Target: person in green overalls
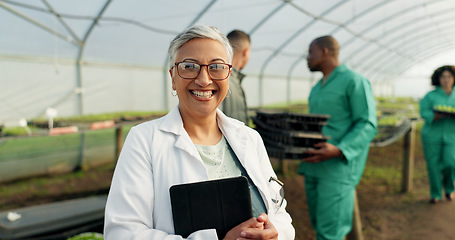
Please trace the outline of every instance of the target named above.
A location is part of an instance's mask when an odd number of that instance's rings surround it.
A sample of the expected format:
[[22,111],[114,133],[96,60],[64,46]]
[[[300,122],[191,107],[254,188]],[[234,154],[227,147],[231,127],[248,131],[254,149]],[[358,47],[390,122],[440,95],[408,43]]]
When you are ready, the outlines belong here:
[[314,155],[303,159],[297,172],[304,175],[307,200],[311,223],[316,232],[317,240],[342,240],[351,230],[354,205],[355,187],[359,182],[363,172],[369,150],[370,143],[377,132],[377,120],[375,103],[370,84],[368,80],[350,69],[345,64],[340,65],[338,60],[339,44],[332,36],[323,36],[312,41],[307,58],[309,70],[313,72],[318,71],[323,72],[323,78],[312,88],[309,98],[309,113],[331,115],[327,123],[322,130],[323,134],[332,137],[326,142],[315,144],[315,150],[305,152]]
[[455,151],[455,112],[452,110],[455,109],[455,95],[453,90],[454,86],[455,71],[455,67],[446,65],[435,70],[431,78],[431,82],[435,89],[426,94],[424,98],[420,101],[420,113],[425,122],[421,131],[421,136],[423,147],[424,156],[426,161],[430,185],[430,203],[436,203],[442,199],[442,189],[443,187],[447,200],[452,200],[454,189]]

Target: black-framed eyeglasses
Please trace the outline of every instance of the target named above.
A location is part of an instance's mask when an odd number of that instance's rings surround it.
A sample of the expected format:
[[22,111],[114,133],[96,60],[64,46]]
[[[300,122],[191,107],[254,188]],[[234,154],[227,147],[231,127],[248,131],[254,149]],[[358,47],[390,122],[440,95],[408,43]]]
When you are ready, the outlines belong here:
[[201,64],[190,62],[178,62],[174,64],[177,68],[177,72],[180,77],[186,79],[193,79],[197,78],[200,73],[201,69],[203,66],[207,67],[207,71],[209,75],[212,80],[224,80],[228,78],[231,71],[232,65],[224,63]]
[[276,211],[278,211],[281,207],[283,203],[284,199],[284,183],[274,177],[270,177],[269,182],[269,188],[271,191],[271,199],[275,206]]

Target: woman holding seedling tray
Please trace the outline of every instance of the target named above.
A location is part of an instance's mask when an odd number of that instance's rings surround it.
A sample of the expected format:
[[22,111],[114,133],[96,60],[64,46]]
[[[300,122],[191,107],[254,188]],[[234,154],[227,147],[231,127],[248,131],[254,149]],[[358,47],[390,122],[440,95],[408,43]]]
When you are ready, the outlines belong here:
[[442,188],[444,188],[445,198],[450,201],[454,198],[455,162],[455,94],[453,90],[455,75],[455,66],[446,65],[436,69],[431,78],[431,82],[436,88],[429,93],[420,101],[420,113],[425,122],[421,132],[424,154],[426,161],[430,184],[430,203],[434,204],[442,199]]

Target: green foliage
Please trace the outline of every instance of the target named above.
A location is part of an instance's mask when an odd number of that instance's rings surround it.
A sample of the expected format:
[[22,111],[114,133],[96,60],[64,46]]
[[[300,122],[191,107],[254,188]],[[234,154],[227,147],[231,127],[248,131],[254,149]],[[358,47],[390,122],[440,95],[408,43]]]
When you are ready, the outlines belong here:
[[[27,129],[24,127],[4,127],[2,130],[2,134],[5,136],[13,136],[28,135]],[[30,126],[29,129],[31,133],[35,133],[40,131],[40,129],[32,126]]]
[[110,113],[96,114],[77,116],[61,118],[56,118],[55,121],[74,122],[86,122],[103,121],[115,119],[119,119],[133,117],[142,117],[154,115],[162,115],[167,113],[163,111],[159,111],[161,112],[122,112]]
[[403,119],[402,118],[402,117],[391,115],[393,116],[388,116],[382,117],[378,119],[378,125],[383,126],[394,126]]
[[94,233],[90,232],[91,233],[82,233],[78,235],[69,238],[66,240],[103,240],[104,238],[102,234],[98,233]]

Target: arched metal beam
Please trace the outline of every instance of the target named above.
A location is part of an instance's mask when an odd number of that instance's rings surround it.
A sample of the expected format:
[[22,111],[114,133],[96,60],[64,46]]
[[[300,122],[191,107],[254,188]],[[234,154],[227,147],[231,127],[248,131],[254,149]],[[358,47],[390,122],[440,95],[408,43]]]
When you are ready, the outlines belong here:
[[71,36],[79,42],[81,41],[77,35],[72,29],[62,18],[60,14],[58,14],[48,2],[47,0],[42,0],[42,1],[46,6],[49,10],[49,12],[53,14],[61,24],[71,35]]
[[[443,45],[441,46],[436,46],[433,48],[419,55],[419,58],[424,59],[428,58],[429,56],[433,55],[434,51],[442,52],[448,50],[453,50],[453,46],[447,45]],[[403,63],[397,66],[398,71],[397,69],[394,74],[394,76],[398,76],[401,75],[411,67],[415,65],[410,63],[406,64],[407,63]]]
[[[335,29],[331,32],[330,31],[329,35],[333,35],[337,33],[339,31],[343,29],[343,26],[346,26],[365,15],[386,4],[391,2],[393,0],[387,0],[380,2],[355,15],[340,25]],[[286,78],[287,84],[287,103],[290,104],[291,94],[290,88],[290,84],[292,76],[292,74],[294,70],[298,65],[301,61],[305,60],[307,54],[305,53],[300,56],[293,62],[289,68],[288,73]]]
[[[399,61],[402,59],[393,59],[393,61],[389,61],[384,64],[379,68],[375,68],[370,74],[363,74],[373,81],[383,81],[381,80],[375,80],[379,78],[384,78],[384,76],[390,76],[386,79],[391,79],[395,78],[406,71],[410,66],[414,66],[416,63],[409,61]],[[415,58],[419,61],[421,61],[429,56],[433,55],[435,51],[443,51],[447,49],[453,49],[453,47],[449,44],[434,46],[434,48],[427,49],[418,53]],[[392,70],[384,71],[387,69],[391,69]]]
[[362,17],[367,15],[369,13],[380,8],[389,3],[393,2],[393,0],[385,0],[383,1],[371,6],[365,10],[356,15],[355,15],[346,21],[341,25],[336,28],[331,32],[330,31],[329,35],[333,35],[344,28],[344,26],[346,26],[352,23]]
[[[408,65],[412,66],[416,64],[415,63],[410,61],[399,61],[402,59],[394,59],[392,60],[384,63],[384,64],[377,68],[369,74],[365,74],[371,79],[375,79],[379,76],[383,75],[396,76],[406,71],[407,70],[402,67]],[[451,45],[448,44],[443,44],[445,45],[440,45],[429,47],[415,56],[417,60],[422,60],[426,59],[429,55],[433,54],[435,50],[441,51],[441,49],[446,48],[447,48]]]
[[[408,41],[403,42],[402,45],[407,45],[401,49],[403,50],[401,51],[407,52],[407,54],[412,54],[413,56],[415,51],[411,50],[412,51],[405,51],[408,49],[413,49],[422,44],[429,45],[430,43],[432,44],[436,44],[441,42],[442,41],[438,38],[434,38],[434,36],[436,36],[440,35],[439,29],[429,29],[429,31],[425,31],[421,33],[417,36],[407,39]],[[375,65],[381,65],[382,62],[388,62],[393,60],[396,58],[392,55],[387,55],[387,53],[383,53],[380,57],[375,58],[373,62],[373,60],[370,61],[375,63]],[[445,33],[453,33],[455,29],[451,29],[450,31]],[[368,72],[367,73],[371,72],[371,67],[370,69],[366,68]],[[450,43],[454,46],[455,46],[454,42]],[[429,38],[433,38],[429,40],[426,39]],[[367,66],[369,65],[367,64],[363,64]]]
[[273,10],[262,19],[250,30],[248,34],[251,36],[253,34],[266,22],[274,15],[282,9],[290,0],[284,0],[278,7]]
[[96,24],[97,24],[102,15],[105,11],[111,2],[111,0],[107,0],[100,10],[95,18],[84,35],[80,43],[80,47],[78,53],[76,61],[76,73],[77,89],[75,89],[75,93],[78,94],[79,104],[79,114],[82,115],[84,114],[83,95],[83,86],[81,72],[81,67],[83,54],[85,49],[85,45]]
[[78,47],[80,47],[80,41],[77,40],[79,39],[75,39],[68,35],[61,33],[30,17],[10,7],[3,3],[3,1],[0,1],[0,7],[19,17],[36,26],[64,40],[65,41],[70,43]]
[[[395,33],[398,33],[398,36],[393,39],[400,38],[403,36],[407,36],[407,33],[411,32],[410,30],[406,33],[403,32],[403,29],[413,25],[417,25],[417,23],[424,21],[428,21],[428,19],[421,16],[417,16],[416,18],[411,19],[408,21],[396,26],[395,27],[384,32],[379,36],[376,37],[376,39],[382,38],[386,38],[390,36]],[[360,47],[355,50],[348,56],[344,57],[343,62],[347,62],[354,57],[359,54],[364,52],[367,47],[372,46],[367,42]],[[433,13],[428,16],[426,16],[431,18],[444,16],[444,15],[448,14],[450,15],[447,20],[453,20],[453,15],[455,8],[445,9],[445,10]],[[372,55],[376,55],[379,51],[371,50],[365,56],[371,57]],[[388,45],[393,41],[391,40],[383,44]],[[363,59],[357,62],[363,62]],[[444,21],[443,19],[439,21]]]
[[[283,42],[265,61],[262,66],[259,75],[259,106],[263,106],[263,81],[264,73],[266,68],[270,62],[278,53],[298,36],[305,30],[309,27],[313,25],[315,23],[321,18],[333,11],[348,1],[349,0],[343,0],[332,6],[325,11],[319,16],[314,18],[313,20],[306,24],[298,30],[290,37]],[[302,9],[291,2],[289,4],[308,15],[308,12]]]
[[[427,48],[422,51],[419,51],[415,54],[418,59],[422,60],[427,59],[432,56],[438,55],[443,52],[447,50],[452,50],[454,49],[452,44],[446,43],[442,43],[444,44],[438,44]],[[397,69],[400,69],[400,65],[399,66],[398,64]],[[404,69],[401,71],[405,71],[405,69]]]
[[[391,15],[387,15],[382,19],[376,22],[359,33],[361,35],[363,35],[381,26],[385,23],[393,20],[398,17],[404,15],[402,14],[408,13],[414,11],[419,8],[434,4],[446,0],[430,0],[425,2],[424,2],[404,9]],[[389,48],[388,46],[382,44],[375,39],[372,39],[371,42],[374,43],[384,49],[388,51],[400,54],[396,49]],[[358,39],[354,36],[353,36],[345,42],[339,45],[342,49],[343,48],[353,43],[355,39]],[[412,61],[412,56],[402,56],[408,58]]]
[[[54,10],[42,8],[22,3],[6,0],[0,0],[0,2],[5,2],[10,4],[37,11],[49,14],[53,14],[63,19],[69,19],[86,20],[90,21],[94,20],[94,16],[86,16],[55,12]],[[166,29],[162,29],[145,24],[139,21],[135,21],[135,20],[118,17],[104,17],[98,21],[102,21],[119,22],[134,25],[143,29],[154,32],[170,35],[175,35],[179,33],[177,32]]]
[[[429,34],[426,32],[440,32],[441,28],[434,29],[434,24],[430,23],[422,26],[416,26],[415,28],[411,29],[406,32],[401,32],[401,34],[387,41],[385,44],[395,48],[399,48],[401,52],[407,52],[402,49],[397,45],[402,45],[410,39],[414,40],[423,36],[427,36]],[[359,65],[355,64],[356,66],[369,65],[371,61],[373,63],[377,63],[378,59],[382,59],[384,55],[388,55],[388,52],[382,51],[377,51],[376,49],[372,49],[362,58],[355,62],[360,63]],[[452,15],[443,23],[445,24],[452,25],[455,20]],[[378,55],[377,57],[373,57],[374,55]],[[359,51],[361,50],[356,50]]]
[[[370,79],[376,78],[378,75],[382,74],[386,74],[390,76],[397,76],[401,74],[407,70],[402,67],[403,66],[409,63],[408,62],[404,62],[397,60],[393,60],[395,61],[389,61],[384,64],[379,68],[374,71],[374,75],[371,75]],[[429,47],[426,49],[417,53],[415,53],[415,56],[418,61],[421,61],[425,59],[429,56],[434,55],[435,52],[440,52],[447,49],[453,49],[453,45],[449,43],[444,43],[446,44],[440,44],[433,46]],[[387,72],[383,69],[394,69],[396,70],[387,71]],[[408,64],[412,66],[416,64],[411,62],[411,63]]]
[[298,64],[306,58],[306,55],[301,55],[297,60],[292,63],[288,71],[288,73],[286,79],[286,83],[287,95],[286,93],[287,99],[287,103],[290,104],[291,102],[291,76],[293,71]]

